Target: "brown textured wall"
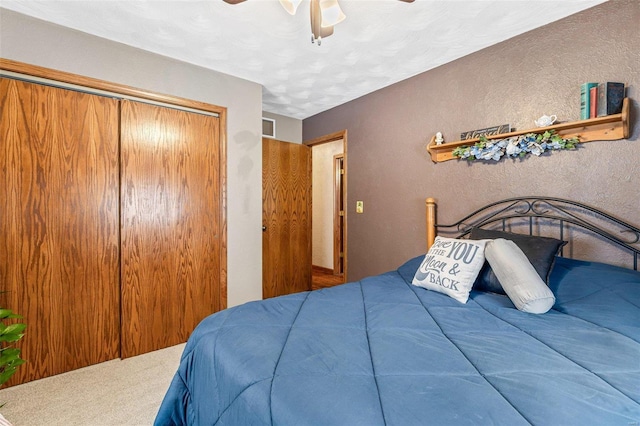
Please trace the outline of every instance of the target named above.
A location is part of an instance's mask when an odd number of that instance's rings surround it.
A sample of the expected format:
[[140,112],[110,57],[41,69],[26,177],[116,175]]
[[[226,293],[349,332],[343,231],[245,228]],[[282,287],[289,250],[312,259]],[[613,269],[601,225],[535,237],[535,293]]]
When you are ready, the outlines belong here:
[[[570,198],[605,209],[636,224],[640,224],[640,126],[638,118],[640,73],[640,0],[612,0],[603,4],[501,43],[307,119],[303,123],[303,136],[306,140],[343,129],[349,131],[349,209],[355,211],[355,200],[365,200],[365,214],[349,213],[349,281],[393,269],[411,256],[425,252],[424,198],[432,195],[439,203],[438,215],[441,221],[449,222],[488,202],[511,196],[542,195]],[[457,160],[433,164],[425,151],[427,140],[440,130],[448,141],[459,140],[459,132],[507,123],[519,129],[532,128],[534,119],[543,114],[557,114],[560,121],[579,120],[580,86],[585,81],[620,81],[628,84],[627,94],[632,100],[632,127],[630,140],[594,142],[582,145],[577,151],[557,152],[538,158],[469,164]]]

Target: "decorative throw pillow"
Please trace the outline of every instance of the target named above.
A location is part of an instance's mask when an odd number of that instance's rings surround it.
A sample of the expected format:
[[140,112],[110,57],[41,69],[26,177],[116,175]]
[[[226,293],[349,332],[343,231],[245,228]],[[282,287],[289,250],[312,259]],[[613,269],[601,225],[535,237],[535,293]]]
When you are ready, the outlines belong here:
[[497,239],[486,242],[485,256],[488,262],[506,293],[518,310],[530,313],[539,314],[545,313],[555,304],[555,296],[538,274],[531,263],[521,249],[512,241],[504,239]]
[[[470,234],[469,238],[474,240],[503,238],[514,242],[522,251],[526,256],[543,281],[547,283],[557,255],[560,249],[567,242],[552,238],[517,234],[502,231],[477,228],[473,228]],[[474,286],[475,290],[487,291],[496,293],[505,294],[503,289],[488,262],[482,269]]]
[[412,284],[421,287],[446,294],[462,303],[467,303],[469,293],[478,274],[484,263],[484,249],[486,241],[482,240],[476,241],[464,239],[455,239],[438,236],[424,258],[413,279]]

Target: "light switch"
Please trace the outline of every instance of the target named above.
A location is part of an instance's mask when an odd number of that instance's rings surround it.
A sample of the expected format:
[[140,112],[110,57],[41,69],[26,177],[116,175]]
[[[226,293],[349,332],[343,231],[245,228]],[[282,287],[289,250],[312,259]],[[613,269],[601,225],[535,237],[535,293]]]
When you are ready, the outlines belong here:
[[364,205],[363,201],[356,201],[356,213],[363,213],[364,209]]

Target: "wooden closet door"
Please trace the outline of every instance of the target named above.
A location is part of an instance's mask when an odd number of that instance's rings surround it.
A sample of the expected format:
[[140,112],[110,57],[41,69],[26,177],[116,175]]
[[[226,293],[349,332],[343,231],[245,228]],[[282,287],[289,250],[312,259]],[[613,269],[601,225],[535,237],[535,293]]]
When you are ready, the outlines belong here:
[[0,305],[23,315],[27,327],[25,336],[19,343],[23,350],[22,356],[27,362],[19,368],[10,383],[17,384],[116,358],[119,354],[119,316],[118,121],[118,101],[110,98],[10,79],[0,78],[0,275]]
[[185,342],[197,324],[206,316],[221,309],[220,290],[221,213],[219,164],[220,158],[219,121],[216,117],[129,101],[121,101],[121,124],[122,280],[122,357],[128,357]]

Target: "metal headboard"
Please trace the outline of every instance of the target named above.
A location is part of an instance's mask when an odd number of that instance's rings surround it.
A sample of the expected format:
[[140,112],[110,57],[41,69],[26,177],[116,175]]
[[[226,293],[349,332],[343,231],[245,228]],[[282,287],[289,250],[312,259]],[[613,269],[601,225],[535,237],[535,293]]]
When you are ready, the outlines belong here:
[[501,225],[502,230],[506,230],[508,224],[518,221],[520,226],[528,226],[529,235],[534,235],[534,226],[538,225],[539,220],[549,221],[544,226],[557,226],[560,240],[564,240],[566,225],[570,224],[597,235],[626,250],[633,256],[633,269],[638,271],[638,260],[640,256],[640,228],[632,225],[596,208],[577,202],[559,198],[530,196],[505,199],[489,204],[477,210],[452,224],[437,224],[435,212],[436,207],[434,198],[427,198],[427,231],[428,247],[432,243],[436,233],[457,234],[452,236],[458,238],[467,236],[474,227],[489,228],[496,224]]

